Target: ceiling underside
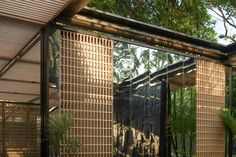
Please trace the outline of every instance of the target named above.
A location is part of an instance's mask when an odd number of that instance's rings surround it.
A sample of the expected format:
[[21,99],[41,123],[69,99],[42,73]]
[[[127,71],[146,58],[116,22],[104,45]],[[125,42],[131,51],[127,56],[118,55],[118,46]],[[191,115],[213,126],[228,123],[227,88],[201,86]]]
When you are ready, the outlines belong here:
[[[40,96],[40,40],[37,41],[33,47],[23,54],[23,48],[35,37],[40,33],[42,27],[43,27],[52,20],[69,4],[70,0],[39,1],[24,1],[17,0],[13,1],[0,1],[0,100],[9,101],[27,102],[32,101],[37,101]],[[50,88],[50,93],[54,92],[54,88]],[[11,68],[8,68],[7,65],[11,65]]]

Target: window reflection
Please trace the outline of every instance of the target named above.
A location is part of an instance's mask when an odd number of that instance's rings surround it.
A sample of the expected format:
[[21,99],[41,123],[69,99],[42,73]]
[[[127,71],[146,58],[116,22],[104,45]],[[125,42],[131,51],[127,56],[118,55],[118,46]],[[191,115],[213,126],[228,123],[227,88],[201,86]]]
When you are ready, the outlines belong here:
[[114,112],[113,116],[114,122],[114,156],[173,156],[193,156],[195,153],[195,86],[195,60],[188,57],[153,49],[142,47],[125,43],[117,42],[114,47],[113,60],[114,77],[113,81],[114,85]]

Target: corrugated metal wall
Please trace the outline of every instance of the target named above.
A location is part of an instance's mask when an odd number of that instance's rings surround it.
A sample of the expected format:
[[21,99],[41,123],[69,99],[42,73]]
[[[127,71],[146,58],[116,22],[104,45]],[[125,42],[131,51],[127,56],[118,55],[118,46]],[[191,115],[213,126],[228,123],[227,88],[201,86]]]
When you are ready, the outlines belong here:
[[198,60],[196,68],[196,107],[197,105],[196,114],[196,153],[197,157],[225,157],[225,135],[224,126],[221,119],[217,116],[218,111],[225,106],[225,67],[220,64]]
[[40,155],[40,106],[20,104],[0,103],[0,156],[3,157],[39,157]]
[[96,37],[68,31],[61,31],[61,44],[60,67],[60,104],[59,111],[61,114],[66,113],[73,115],[73,124],[68,133],[67,137],[78,139],[81,143],[81,146],[78,152],[74,153],[68,152],[66,146],[68,142],[65,137],[61,144],[61,156],[66,157],[67,153],[74,154],[74,157],[80,156],[87,157],[112,157],[113,147],[112,115],[113,89],[112,78],[113,80],[112,59],[112,55],[113,41]]

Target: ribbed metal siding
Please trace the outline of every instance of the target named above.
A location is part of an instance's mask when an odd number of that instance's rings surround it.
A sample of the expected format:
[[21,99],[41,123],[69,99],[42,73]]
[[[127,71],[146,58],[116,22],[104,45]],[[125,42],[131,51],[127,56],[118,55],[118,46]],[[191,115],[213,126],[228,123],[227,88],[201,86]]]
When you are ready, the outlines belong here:
[[70,0],[22,0],[4,0],[0,1],[0,15],[16,18],[22,20],[28,21],[40,24],[45,24],[58,14],[57,13],[65,7],[65,6]]
[[41,28],[36,26],[30,25],[28,25],[24,23],[20,23],[15,21],[3,19],[0,19],[0,56],[3,56],[14,57],[15,54],[32,38],[40,29]]

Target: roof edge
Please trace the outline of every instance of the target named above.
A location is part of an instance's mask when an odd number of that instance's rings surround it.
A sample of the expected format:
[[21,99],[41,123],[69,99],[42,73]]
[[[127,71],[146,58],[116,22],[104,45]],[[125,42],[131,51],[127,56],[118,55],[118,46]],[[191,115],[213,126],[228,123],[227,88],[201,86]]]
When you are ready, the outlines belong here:
[[86,7],[79,12],[80,15],[82,15],[106,21],[117,24],[120,24],[125,26],[134,27],[140,30],[153,34],[174,39],[188,43],[189,43],[203,47],[214,49],[224,52],[225,52],[228,46],[219,43],[215,43],[207,40],[202,39],[188,35],[175,31],[165,28],[149,24],[143,22],[128,18],[117,15],[92,8]]

